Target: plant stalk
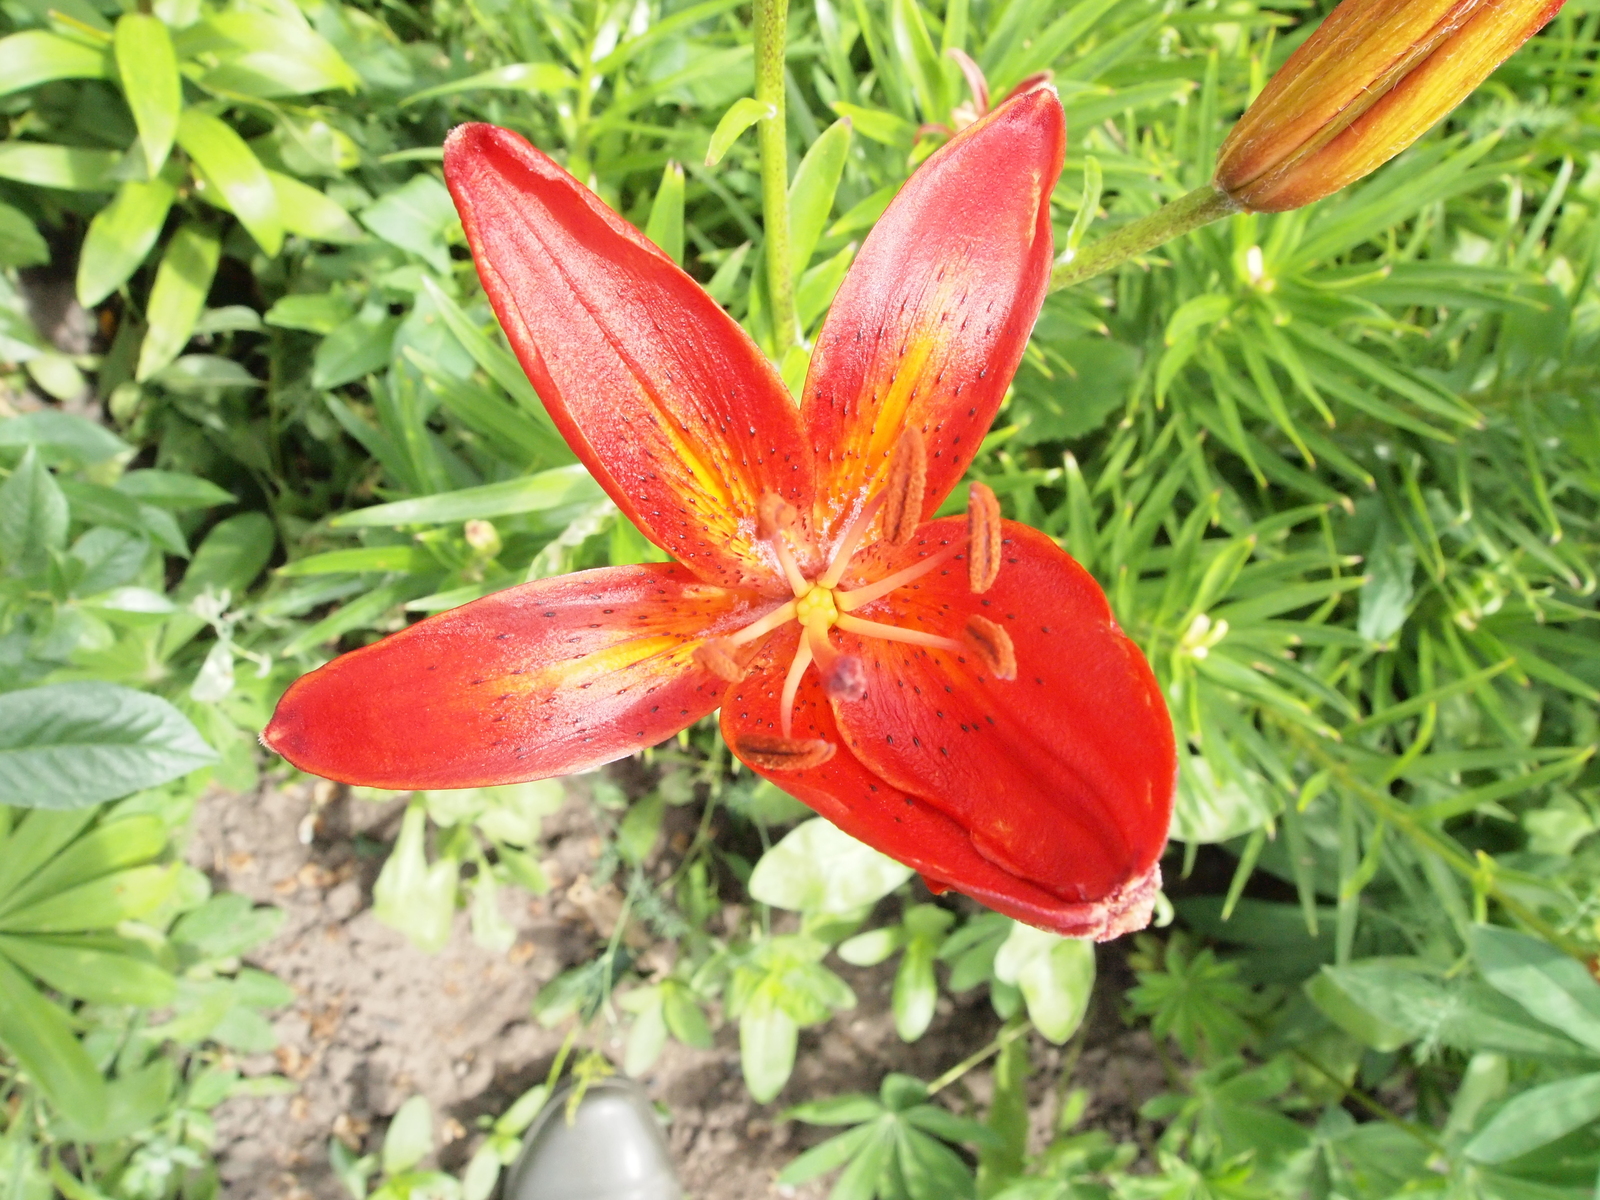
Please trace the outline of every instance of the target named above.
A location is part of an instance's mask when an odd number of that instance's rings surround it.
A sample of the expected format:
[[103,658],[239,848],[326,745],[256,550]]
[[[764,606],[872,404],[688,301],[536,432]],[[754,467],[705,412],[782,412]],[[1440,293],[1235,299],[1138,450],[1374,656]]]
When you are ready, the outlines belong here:
[[1070,259],[1058,263],[1052,271],[1050,291],[1054,292],[1089,279],[1190,231],[1241,211],[1240,206],[1229,196],[1209,183],[1165,205],[1154,213],[1134,221],[1107,237],[1075,253]]
[[785,67],[788,0],[754,0],[754,44],[756,67],[755,99],[771,106],[772,114],[757,121],[765,239],[765,254],[775,357],[781,363],[787,350],[795,344],[797,320],[792,277],[789,225],[785,91]]

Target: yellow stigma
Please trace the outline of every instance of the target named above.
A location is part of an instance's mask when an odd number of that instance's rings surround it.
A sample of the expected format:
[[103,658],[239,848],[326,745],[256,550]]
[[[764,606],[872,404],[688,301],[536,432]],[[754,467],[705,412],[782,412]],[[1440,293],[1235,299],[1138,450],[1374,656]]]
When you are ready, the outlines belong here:
[[796,601],[795,619],[804,627],[826,629],[835,625],[839,617],[839,611],[832,588],[814,585],[807,593]]

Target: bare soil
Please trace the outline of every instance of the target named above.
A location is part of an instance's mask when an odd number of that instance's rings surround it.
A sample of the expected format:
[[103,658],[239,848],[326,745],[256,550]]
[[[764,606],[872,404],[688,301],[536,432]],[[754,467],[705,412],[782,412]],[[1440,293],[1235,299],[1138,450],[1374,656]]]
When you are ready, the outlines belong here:
[[[545,821],[544,864],[554,887],[544,898],[508,892],[503,900],[520,936],[508,953],[489,952],[472,942],[463,913],[448,948],[432,957],[372,917],[371,888],[399,822],[403,805],[366,803],[329,784],[297,784],[244,795],[215,791],[198,806],[190,857],[217,885],[286,910],[281,934],[251,957],[293,987],[297,1001],[277,1016],[278,1050],[239,1064],[248,1074],[281,1073],[300,1085],[293,1094],[231,1100],[217,1112],[217,1149],[228,1200],[339,1200],[346,1195],[328,1165],[331,1137],[360,1152],[379,1146],[388,1118],[412,1094],[426,1095],[434,1111],[439,1163],[449,1170],[465,1163],[480,1137],[475,1118],[496,1114],[547,1073],[567,1031],[546,1029],[530,1018],[530,1003],[543,984],[601,949],[606,907],[587,877],[600,845],[586,804],[576,799]],[[999,1025],[981,988],[963,997],[942,997],[930,1032],[912,1046],[899,1042],[888,1007],[894,964],[862,970],[830,961],[857,992],[859,1007],[802,1038],[795,1076],[774,1104],[756,1105],[742,1087],[735,1027],[719,1030],[713,1049],[699,1051],[671,1043],[641,1083],[670,1116],[669,1139],[688,1196],[698,1200],[823,1197],[829,1180],[794,1189],[776,1184],[777,1173],[799,1152],[833,1132],[782,1119],[784,1108],[804,1100],[875,1088],[890,1070],[931,1079],[987,1043]],[[1067,1087],[1087,1086],[1094,1096],[1084,1124],[1148,1144],[1153,1133],[1137,1116],[1138,1107],[1167,1084],[1146,1034],[1126,1029],[1115,1008],[1128,972],[1115,949],[1101,955],[1102,980],[1080,1043],[1066,1053],[1035,1038],[1033,1141],[1045,1143]],[[991,1087],[987,1070],[980,1067],[944,1094],[955,1109],[980,1117]],[[620,1063],[624,1030],[614,1026],[591,1033],[586,1042]]]

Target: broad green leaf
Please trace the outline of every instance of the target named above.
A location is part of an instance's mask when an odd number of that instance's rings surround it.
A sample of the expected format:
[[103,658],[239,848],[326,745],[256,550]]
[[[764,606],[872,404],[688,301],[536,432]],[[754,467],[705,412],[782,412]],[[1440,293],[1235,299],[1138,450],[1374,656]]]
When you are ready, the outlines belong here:
[[915,139],[916,127],[912,122],[890,112],[842,102],[835,102],[831,107],[841,117],[849,120],[853,129],[870,140],[901,149],[909,149]]
[[126,944],[120,951],[110,939],[0,935],[0,955],[62,994],[97,1004],[160,1007],[171,1003],[175,993],[175,981],[170,974],[132,952],[133,944]]
[[263,317],[264,323],[282,328],[301,330],[322,335],[327,334],[354,315],[354,308],[350,300],[342,293],[294,294],[283,296],[270,307]]
[[1520,1157],[1600,1118],[1600,1073],[1591,1073],[1533,1088],[1511,1099],[1463,1149],[1466,1156],[1480,1162],[1497,1163]]
[[780,908],[810,913],[849,914],[873,903],[911,878],[913,870],[850,837],[831,823],[818,817],[799,825],[761,857],[748,883],[751,897]]
[[188,342],[204,306],[220,257],[220,241],[214,229],[189,220],[174,234],[163,255],[146,309],[148,328],[140,352],[134,378],[140,381],[148,379],[174,360]]
[[[44,466],[36,449],[30,445],[4,485],[0,485],[0,563],[12,573],[26,576],[41,572],[49,560],[50,552],[64,549],[70,519],[68,503],[50,471]],[[19,803],[6,798],[4,775],[0,775],[0,803]],[[5,733],[0,730],[0,747],[4,744]],[[0,712],[7,697],[0,696]]]
[[681,164],[669,161],[665,166],[659,187],[653,201],[645,233],[648,238],[679,266],[684,263],[684,174]]
[[286,232],[313,240],[336,244],[353,244],[363,239],[362,231],[344,208],[319,190],[282,173],[268,170],[267,175],[272,185],[281,222]]
[[0,178],[43,187],[81,191],[111,191],[117,186],[113,174],[122,157],[117,152],[24,141],[0,141]]
[[444,184],[431,174],[422,173],[414,176],[404,185],[386,193],[358,214],[361,223],[386,242],[421,258],[442,275],[448,275],[451,268],[449,242],[460,226],[456,209]]
[[429,865],[425,849],[426,813],[421,804],[413,803],[406,811],[399,836],[373,888],[374,914],[378,919],[405,934],[419,948],[431,954],[441,950],[448,941],[455,908],[459,874],[458,863],[446,858]]
[[227,518],[212,529],[195,552],[176,595],[180,601],[187,602],[202,594],[208,588],[217,591],[227,590],[238,596],[253,582],[269,561],[276,544],[276,533],[270,520],[264,513],[250,512]]
[[48,408],[0,420],[0,450],[35,446],[42,460],[55,465],[89,466],[120,455],[132,455],[134,448],[99,423],[79,415]]
[[193,107],[184,108],[177,129],[177,141],[194,162],[205,186],[196,190],[203,199],[215,202],[236,216],[268,256],[276,255],[282,244],[284,229],[273,182],[252,150],[234,129],[217,117]]
[[106,51],[46,30],[28,30],[0,39],[0,96],[58,79],[85,78],[110,79],[113,73],[113,65]]
[[849,118],[841,118],[822,133],[801,161],[789,190],[792,270],[798,275],[807,268],[830,215],[851,143],[851,124]]
[[750,1094],[759,1103],[770,1102],[781,1090],[793,1071],[798,1037],[798,1027],[794,1019],[764,992],[740,1017],[740,1045],[742,1073]]
[[134,117],[149,176],[153,179],[161,169],[175,139],[182,102],[182,84],[175,52],[167,27],[158,17],[139,12],[123,13],[116,22],[113,47],[125,99]]
[[154,469],[137,469],[125,473],[117,480],[116,488],[141,502],[176,511],[206,508],[235,503],[234,495],[206,479],[184,473]]
[[329,41],[314,30],[296,8],[286,7],[273,14],[259,9],[236,6],[210,16],[178,35],[179,55],[212,52],[222,61],[200,79],[204,87],[270,98],[306,94],[335,89],[353,91],[361,86],[361,79]]
[[51,259],[49,247],[32,221],[23,212],[8,204],[0,203],[0,267],[25,267],[47,264]]
[[995,957],[994,972],[997,980],[1019,987],[1027,1004],[1029,1017],[1047,1040],[1062,1045],[1080,1025],[1086,1012],[1096,975],[1093,944],[1083,939],[1061,937],[1017,923]]
[[714,166],[721,160],[743,132],[759,121],[774,116],[776,111],[771,103],[744,96],[735,102],[727,109],[712,133],[704,161],[706,167]]
[[413,1096],[403,1103],[393,1118],[385,1137],[382,1150],[382,1162],[384,1174],[392,1176],[411,1169],[433,1150],[433,1138],[431,1110],[425,1096]]
[[1548,1024],[1600,1054],[1600,986],[1580,962],[1546,942],[1503,928],[1478,925],[1472,931],[1472,949],[1486,982]]
[[29,807],[76,808],[152,787],[215,762],[216,754],[181,713],[159,697],[103,682],[77,682],[48,685],[0,695],[0,803]]
[[94,307],[124,284],[143,262],[158,238],[176,194],[171,184],[160,178],[147,182],[130,181],[122,184],[112,202],[98,212],[91,222],[80,252],[76,286],[79,303],[88,309]]
[[104,1119],[107,1105],[105,1086],[97,1066],[76,1038],[64,1012],[49,1002],[5,960],[0,958],[0,1043],[14,1060],[35,1079],[43,1092],[59,1110],[71,1114],[83,1124],[97,1124]]
[[318,346],[313,356],[311,382],[314,387],[325,390],[342,386],[384,367],[390,361],[395,333],[400,324],[399,319],[384,315],[383,310],[374,308],[358,314],[331,331]]
[[452,524],[474,518],[489,518],[597,502],[604,494],[582,465],[570,465],[541,472],[527,477],[410,500],[399,501],[344,513],[329,523],[334,529],[429,524]]
[[655,1063],[666,1044],[668,1032],[662,1005],[658,995],[656,1003],[650,1004],[637,1014],[629,1031],[625,1047],[623,1070],[630,1076],[639,1077]]
[[468,91],[483,90],[514,90],[552,95],[577,88],[577,79],[571,72],[554,62],[515,63],[477,73],[461,79],[427,88],[407,96],[398,103],[401,108],[427,100]]

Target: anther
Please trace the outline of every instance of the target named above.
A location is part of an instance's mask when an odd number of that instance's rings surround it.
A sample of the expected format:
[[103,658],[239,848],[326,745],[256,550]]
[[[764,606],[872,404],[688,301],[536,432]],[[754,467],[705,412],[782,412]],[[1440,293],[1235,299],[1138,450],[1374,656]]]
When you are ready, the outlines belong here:
[[999,680],[1013,680],[1016,676],[1016,658],[1013,643],[1004,629],[997,624],[979,615],[972,615],[968,619],[965,629],[967,641],[978,654],[992,675]]
[[746,676],[746,669],[740,665],[734,653],[736,644],[727,638],[716,638],[704,642],[693,651],[692,657],[695,663],[703,669],[723,680],[732,683],[740,682]]
[[867,691],[867,679],[864,664],[858,656],[845,654],[837,654],[828,668],[822,672],[822,685],[825,693],[830,699],[853,702],[864,698]]
[[797,517],[796,508],[776,492],[766,492],[760,499],[758,506],[758,534],[763,539],[770,539],[792,527]]
[[834,744],[821,739],[799,739],[759,734],[748,734],[739,738],[735,747],[741,758],[760,769],[776,771],[798,771],[810,769],[821,765],[833,757],[836,748]]
[[926,478],[926,460],[924,443],[920,431],[914,426],[907,426],[901,436],[894,453],[885,490],[882,528],[885,539],[895,546],[908,544],[921,521]]
[[973,482],[969,489],[968,524],[969,578],[970,590],[974,593],[982,593],[992,586],[1000,569],[1002,554],[1002,530],[999,504],[995,492],[982,482]]

